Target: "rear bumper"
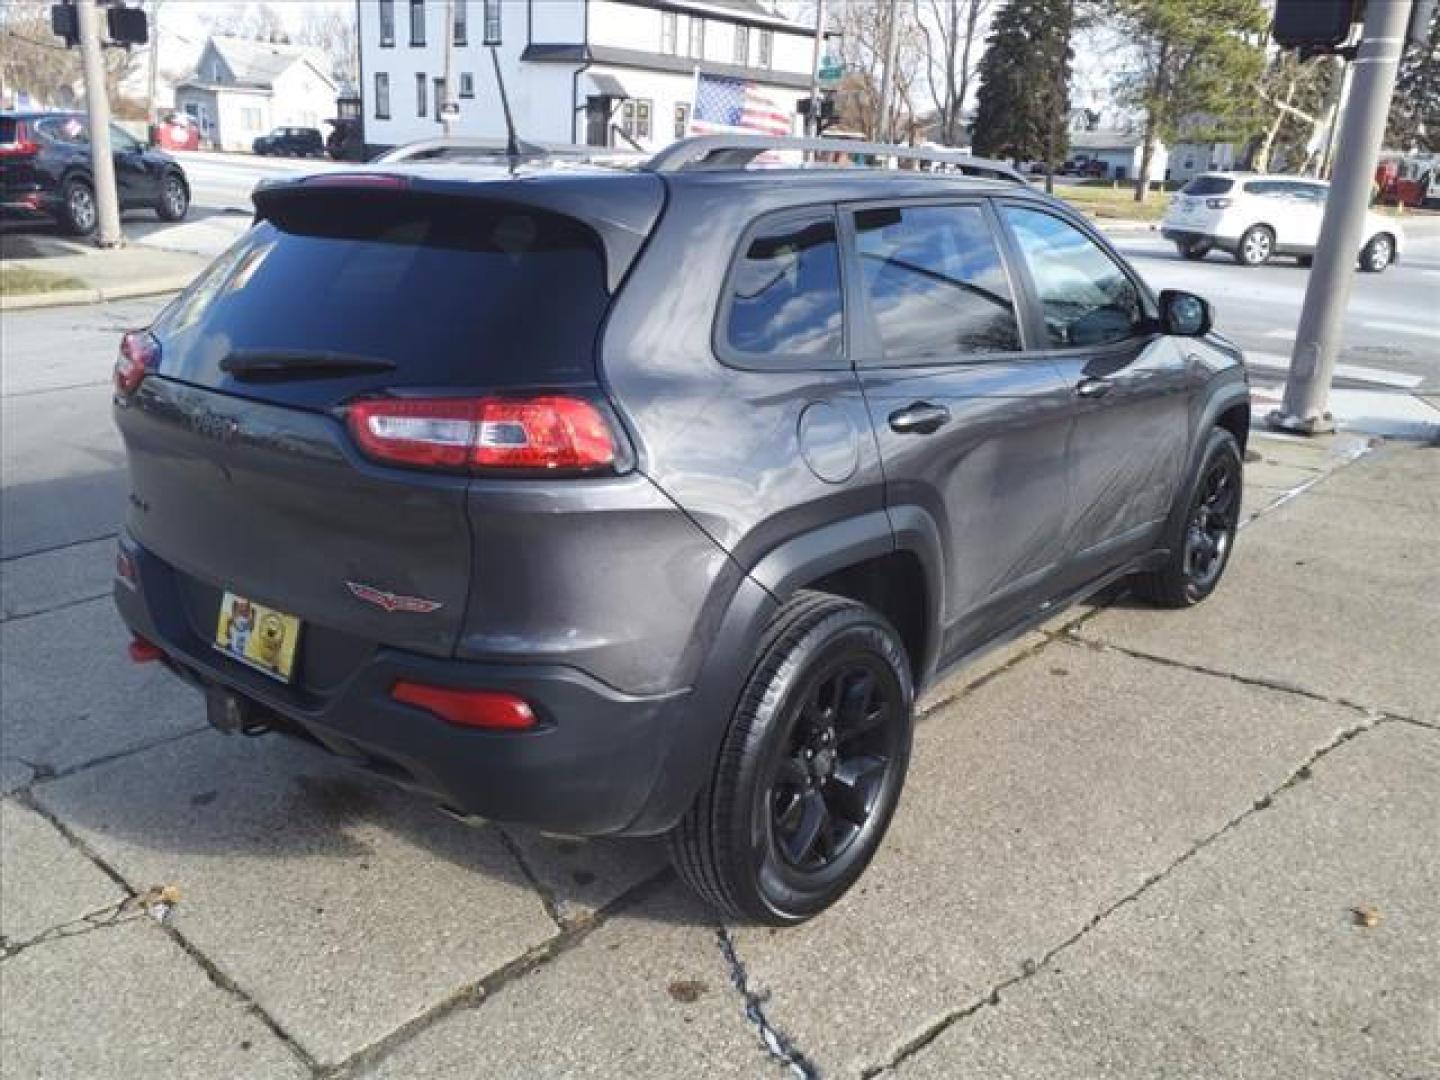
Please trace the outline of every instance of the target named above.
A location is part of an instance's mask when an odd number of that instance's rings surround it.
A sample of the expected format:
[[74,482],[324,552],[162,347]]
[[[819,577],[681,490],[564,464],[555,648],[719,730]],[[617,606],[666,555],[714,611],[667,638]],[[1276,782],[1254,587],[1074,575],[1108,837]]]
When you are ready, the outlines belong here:
[[1228,238],[1197,230],[1171,226],[1162,226],[1161,235],[1167,240],[1180,244],[1203,244],[1212,249],[1229,252],[1233,251],[1237,241],[1233,238]]
[[[320,693],[284,685],[221,654],[196,634],[180,611],[173,571],[163,561],[127,540],[121,544],[137,565],[138,585],[116,580],[115,603],[129,630],[160,647],[171,670],[203,688],[219,687],[258,707],[257,720],[279,731],[312,740],[356,766],[426,796],[459,813],[578,835],[659,832],[681,814],[700,778],[691,770],[674,771],[675,762],[695,756],[675,743],[693,734],[694,705],[690,689],[652,696],[626,695],[574,668],[550,664],[490,664],[429,657],[378,646],[346,680]],[[522,732],[492,732],[456,727],[426,711],[391,700],[391,688],[401,679],[448,687],[502,691],[524,697],[542,721],[537,728]]]

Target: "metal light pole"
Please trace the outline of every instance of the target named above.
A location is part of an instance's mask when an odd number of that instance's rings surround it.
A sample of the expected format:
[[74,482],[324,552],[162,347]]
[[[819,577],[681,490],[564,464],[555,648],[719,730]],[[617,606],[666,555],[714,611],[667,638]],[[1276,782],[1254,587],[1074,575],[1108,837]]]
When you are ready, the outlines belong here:
[[897,25],[899,14],[898,0],[883,0],[888,9],[885,42],[885,51],[879,122],[877,132],[879,142],[893,142],[890,116],[894,86],[894,69],[898,45]]
[[1335,425],[1326,408],[1340,341],[1342,321],[1356,269],[1373,178],[1405,39],[1412,0],[1369,0],[1353,76],[1353,82],[1343,121],[1344,144],[1336,147],[1334,171],[1295,343],[1281,409],[1266,417],[1271,427],[1308,434],[1332,431]]
[[100,35],[100,16],[95,0],[80,0],[76,2],[79,44],[83,65],[90,140],[93,189],[97,215],[97,231],[95,242],[101,248],[119,247],[124,243],[120,224],[115,172],[110,139],[110,113]]
[[448,138],[452,132],[452,121],[448,105],[454,100],[452,86],[453,54],[455,27],[455,0],[446,0],[445,19],[443,94],[443,100],[435,104],[441,118],[443,134]]
[[819,68],[823,53],[826,21],[826,0],[818,0],[817,7],[815,35],[813,48],[810,93],[810,111],[806,119],[806,134],[812,137],[820,135],[820,83]]
[[159,15],[163,0],[151,0],[148,58],[147,125],[153,125],[157,122],[156,111],[156,103],[158,68],[158,54],[160,43],[160,32]]

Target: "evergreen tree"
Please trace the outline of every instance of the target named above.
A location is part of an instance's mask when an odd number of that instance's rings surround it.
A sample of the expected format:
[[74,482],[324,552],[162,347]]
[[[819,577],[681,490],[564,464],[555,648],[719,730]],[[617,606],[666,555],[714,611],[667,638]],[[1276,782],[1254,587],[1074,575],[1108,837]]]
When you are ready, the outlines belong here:
[[1074,18],[1074,0],[1009,0],[995,15],[979,70],[980,81],[973,144],[976,154],[1019,161],[1034,160],[1047,162],[1051,172],[1068,150],[1069,89],[1071,52],[1070,39]]
[[1420,46],[1410,46],[1403,55],[1390,111],[1385,140],[1386,147],[1406,150],[1415,149],[1430,152],[1440,152],[1440,7],[1436,8],[1431,21],[1427,43]]
[[1136,202],[1146,198],[1155,151],[1161,140],[1173,144],[1178,141],[1242,141],[1255,131],[1257,115],[1251,96],[1264,67],[1264,39],[1270,16],[1261,0],[1111,0],[1117,23],[1135,48],[1140,63],[1136,71],[1127,73],[1118,83],[1121,99],[1144,114],[1142,161],[1135,192]]

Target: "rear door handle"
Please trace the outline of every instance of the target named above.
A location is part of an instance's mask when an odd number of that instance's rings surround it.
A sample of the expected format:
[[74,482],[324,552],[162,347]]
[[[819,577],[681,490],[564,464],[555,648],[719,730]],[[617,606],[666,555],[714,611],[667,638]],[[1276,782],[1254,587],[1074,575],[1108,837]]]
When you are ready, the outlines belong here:
[[1102,397],[1110,391],[1111,384],[1108,380],[1097,378],[1085,378],[1075,385],[1074,391],[1077,396],[1084,398],[1097,398]]
[[888,420],[892,430],[901,434],[931,434],[950,421],[950,411],[945,407],[922,401],[914,403],[890,414]]

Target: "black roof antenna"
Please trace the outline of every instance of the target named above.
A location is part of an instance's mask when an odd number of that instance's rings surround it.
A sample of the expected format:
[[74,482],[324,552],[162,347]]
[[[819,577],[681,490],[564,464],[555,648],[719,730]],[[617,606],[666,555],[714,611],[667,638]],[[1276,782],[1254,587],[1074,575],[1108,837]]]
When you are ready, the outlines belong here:
[[489,46],[507,130],[506,154],[509,162],[509,167],[512,174],[516,171],[521,154],[519,142],[498,57],[498,42]]

